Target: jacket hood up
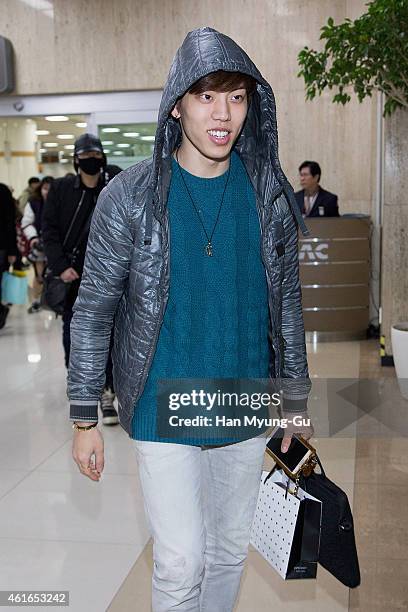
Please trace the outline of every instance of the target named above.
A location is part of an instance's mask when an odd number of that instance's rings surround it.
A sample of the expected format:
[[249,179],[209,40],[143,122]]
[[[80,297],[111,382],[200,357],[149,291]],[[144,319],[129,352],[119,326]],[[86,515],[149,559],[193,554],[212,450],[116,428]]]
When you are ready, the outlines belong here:
[[280,193],[284,192],[303,235],[309,234],[295,200],[293,189],[281,168],[278,153],[278,140],[275,99],[271,87],[242,48],[229,37],[209,27],[205,27],[189,32],[174,58],[163,93],[159,111],[158,123],[153,156],[153,171],[150,184],[154,195],[155,216],[160,219],[164,212],[171,173],[171,156],[176,147],[180,144],[182,135],[179,123],[170,114],[175,104],[199,79],[208,74],[220,70],[231,72],[239,72],[252,76],[257,82],[257,88],[252,96],[244,126],[234,146],[245,166],[262,206],[267,206],[273,202]]

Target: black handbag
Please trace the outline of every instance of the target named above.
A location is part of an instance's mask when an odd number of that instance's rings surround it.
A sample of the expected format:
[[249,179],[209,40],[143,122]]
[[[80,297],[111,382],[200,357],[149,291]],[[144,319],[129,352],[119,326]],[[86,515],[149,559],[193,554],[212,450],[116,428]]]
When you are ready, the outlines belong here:
[[[71,284],[62,280],[59,275],[55,275],[51,269],[47,267],[43,281],[43,289],[41,301],[43,307],[56,313],[57,316],[63,314],[66,300]],[[89,230],[93,209],[92,209],[87,219],[71,252],[67,255],[70,260],[71,266],[73,266],[78,249],[88,230]],[[64,239],[63,246],[65,246],[81,207],[84,199],[85,191],[84,191],[81,198]]]
[[320,474],[313,472],[309,475],[300,477],[300,484],[302,488],[322,502],[321,535],[318,561],[322,566],[347,587],[354,588],[360,585],[360,572],[355,539],[353,518],[349,502],[346,493],[327,477],[319,458],[315,456],[321,470]]
[[41,303],[42,307],[51,310],[56,313],[57,316],[63,314],[68,291],[70,287],[70,283],[64,282],[59,276],[53,275],[52,270],[47,268],[43,281],[43,289],[41,299]]

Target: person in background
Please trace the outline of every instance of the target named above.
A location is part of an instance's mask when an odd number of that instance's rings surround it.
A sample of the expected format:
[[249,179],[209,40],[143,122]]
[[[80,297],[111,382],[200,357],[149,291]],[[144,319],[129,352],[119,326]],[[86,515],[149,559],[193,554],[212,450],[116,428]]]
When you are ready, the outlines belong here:
[[321,170],[320,165],[314,161],[304,161],[299,168],[301,190],[295,193],[296,200],[303,217],[316,217],[320,216],[329,217],[339,217],[338,202],[338,196],[327,191],[320,186]]
[[42,224],[43,210],[53,178],[50,176],[45,176],[41,181],[33,196],[29,200],[25,206],[24,213],[21,223],[22,229],[26,238],[29,242],[29,252],[27,258],[33,265],[34,270],[33,293],[33,301],[27,313],[37,313],[41,308],[41,297],[43,285],[43,276],[45,268],[46,260],[44,252],[42,237]]
[[38,189],[41,181],[38,177],[32,177],[28,180],[28,184],[21,194],[18,200],[18,207],[21,214],[24,214],[25,207],[28,201],[35,193]]
[[[44,248],[49,268],[65,282],[70,284],[63,314],[63,343],[65,355],[65,364],[68,369],[71,346],[70,326],[73,313],[73,307],[77,297],[82,275],[90,225],[98,197],[104,186],[108,183],[110,176],[106,169],[106,159],[101,141],[96,136],[87,133],[80,136],[74,143],[74,167],[77,174],[56,179],[52,182],[43,211],[42,228]],[[104,425],[114,425],[118,423],[118,416],[113,404],[115,397],[110,353],[106,365],[106,381],[100,404],[102,412],[102,421]]]
[[3,272],[7,270],[9,266],[15,263],[17,254],[16,232],[15,219],[15,202],[10,189],[4,184],[0,183],[0,329],[4,328],[9,311],[8,306],[1,303],[1,279]]

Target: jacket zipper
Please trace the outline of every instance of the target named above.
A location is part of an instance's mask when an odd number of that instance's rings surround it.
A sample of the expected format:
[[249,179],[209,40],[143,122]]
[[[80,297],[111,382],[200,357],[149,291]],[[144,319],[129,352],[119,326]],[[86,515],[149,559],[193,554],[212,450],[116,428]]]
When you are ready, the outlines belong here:
[[[153,341],[149,349],[149,351],[142,374],[140,383],[138,386],[137,391],[132,400],[132,405],[134,406],[139,395],[139,391],[145,384],[148,374],[150,370],[150,366],[153,360],[153,355],[157,345],[165,302],[164,301],[164,296],[162,293],[162,281],[163,281],[165,265],[163,264],[159,281],[158,299],[160,300],[160,305],[159,312],[157,317]],[[170,259],[170,245],[169,234],[167,237],[167,242],[169,257]]]
[[[150,366],[153,360],[153,355],[157,345],[160,328],[164,307],[164,301],[162,297],[160,297],[160,307],[156,323],[156,326],[153,341],[150,347],[148,356],[147,356],[141,379],[140,383],[132,401],[133,408],[136,402],[136,399],[138,399],[139,391],[145,384],[148,375],[150,370]],[[159,292],[161,295],[161,288]]]
[[[261,248],[262,261],[265,267],[268,287],[268,306],[271,323],[272,337],[272,344],[273,348],[277,353],[277,355],[275,354],[277,365],[276,369],[276,363],[274,364],[275,372],[275,377],[280,377],[281,357],[280,352],[281,348],[278,343],[277,347],[275,349],[274,342],[273,315],[270,303],[269,292],[272,292],[270,267],[267,261],[265,242],[265,233],[262,228],[260,217],[258,201],[258,197],[256,196],[256,201],[258,213],[258,217],[260,228],[262,250]],[[273,196],[270,205],[272,206],[283,190],[280,186],[272,195]],[[274,299],[272,296],[272,300],[274,303]],[[279,339],[277,335],[275,339]],[[254,188],[255,193],[256,195],[255,187]],[[266,222],[265,227],[266,229]]]

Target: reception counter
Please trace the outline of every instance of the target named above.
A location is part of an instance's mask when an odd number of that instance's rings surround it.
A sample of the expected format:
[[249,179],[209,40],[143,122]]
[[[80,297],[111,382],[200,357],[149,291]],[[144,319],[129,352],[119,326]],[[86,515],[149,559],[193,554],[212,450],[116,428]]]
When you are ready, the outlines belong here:
[[365,337],[369,321],[370,232],[371,222],[368,217],[359,218],[309,218],[305,220],[311,234],[307,237],[299,236],[299,257],[304,319],[307,341],[330,341],[360,339]]

